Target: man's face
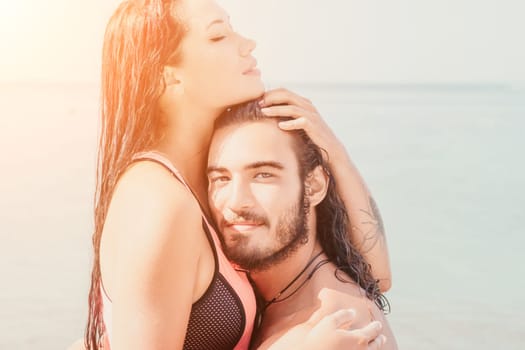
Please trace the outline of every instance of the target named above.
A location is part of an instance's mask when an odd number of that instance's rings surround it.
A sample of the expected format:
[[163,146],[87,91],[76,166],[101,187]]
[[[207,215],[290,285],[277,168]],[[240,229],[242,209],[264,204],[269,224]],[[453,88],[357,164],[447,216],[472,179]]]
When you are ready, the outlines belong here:
[[229,259],[243,268],[251,270],[263,270],[285,259],[308,239],[307,223],[308,205],[304,195],[304,187],[299,175],[298,163],[292,143],[292,137],[278,128],[274,120],[244,123],[225,127],[216,132],[211,143],[208,160],[209,200],[210,207],[221,234],[225,252]]

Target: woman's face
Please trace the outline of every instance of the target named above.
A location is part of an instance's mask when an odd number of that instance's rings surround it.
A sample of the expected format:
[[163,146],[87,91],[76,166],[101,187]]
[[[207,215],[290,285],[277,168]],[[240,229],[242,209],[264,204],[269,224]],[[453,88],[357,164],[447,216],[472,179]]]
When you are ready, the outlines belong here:
[[243,37],[232,29],[227,13],[213,0],[184,0],[179,3],[176,11],[186,29],[186,34],[181,43],[181,62],[176,66],[184,86],[184,97],[206,107],[217,108],[222,108],[258,97],[264,92],[264,86],[260,77],[260,73],[256,68],[256,61],[251,54],[255,46],[255,42]]

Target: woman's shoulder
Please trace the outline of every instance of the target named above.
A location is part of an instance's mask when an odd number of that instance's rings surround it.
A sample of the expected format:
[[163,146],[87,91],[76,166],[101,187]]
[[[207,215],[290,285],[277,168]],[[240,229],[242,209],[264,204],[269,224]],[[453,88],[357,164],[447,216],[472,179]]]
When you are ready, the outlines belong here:
[[181,232],[191,229],[200,229],[202,213],[196,200],[188,189],[168,170],[160,164],[150,161],[139,161],[130,166],[121,177],[114,191],[108,215],[111,215],[125,226],[133,224],[131,230],[126,230],[128,235],[132,232],[139,235],[144,233],[149,241],[152,235],[170,235],[174,232]]
[[[123,295],[143,299],[145,291],[147,296],[162,294],[169,289],[175,292],[178,284],[183,283],[192,286],[200,270],[199,262],[205,249],[206,237],[202,227],[202,214],[199,207],[190,191],[165,168],[161,165],[150,161],[140,161],[129,167],[121,177],[113,194],[107,216],[104,225],[102,238],[106,237],[107,248],[106,261],[110,272],[113,267],[113,282],[118,275],[118,283],[114,282],[113,289],[109,284],[110,294],[114,299]],[[149,286],[146,290],[139,286]]]
[[181,208],[194,209],[198,212],[200,211],[198,204],[190,191],[172,172],[162,165],[156,162],[147,160],[142,160],[134,163],[126,170],[119,180],[114,193],[115,196],[123,196],[140,199],[148,201],[154,200],[159,205],[181,206]]

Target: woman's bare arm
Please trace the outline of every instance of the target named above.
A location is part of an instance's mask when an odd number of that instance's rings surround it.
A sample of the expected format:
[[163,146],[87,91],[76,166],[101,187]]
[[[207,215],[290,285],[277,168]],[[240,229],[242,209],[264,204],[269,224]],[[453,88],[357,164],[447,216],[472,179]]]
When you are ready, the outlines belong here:
[[337,185],[338,192],[345,204],[352,228],[349,234],[350,241],[358,248],[372,268],[372,275],[379,280],[379,286],[382,292],[387,291],[391,285],[391,274],[388,251],[383,223],[377,205],[359,172],[351,160],[345,148],[325,122],[310,101],[296,94],[285,89],[276,89],[266,93],[261,103],[263,112],[270,117],[293,117],[293,120],[281,122],[279,126],[284,130],[303,129],[318,146],[327,152],[328,160]]
[[315,314],[306,323],[298,325],[277,336],[276,339],[269,339],[269,341],[262,344],[256,350],[283,350],[292,349],[315,350],[333,350],[337,349],[358,350],[377,350],[382,349],[387,340],[385,336],[381,334],[382,326],[380,322],[376,321],[371,322],[360,328],[355,328],[349,329],[356,317],[356,311],[348,309],[342,309],[322,317]]
[[111,350],[127,349],[182,349],[194,295],[201,243],[197,232],[201,231],[200,211],[188,191],[169,173],[159,165],[151,162],[140,162],[127,171],[119,183],[114,194],[104,230],[110,230],[116,237],[114,268],[114,277],[110,293],[112,299],[113,329],[111,340]]
[[343,145],[342,144],[334,146],[331,150],[329,162],[331,170],[337,184],[339,194],[344,202],[349,216],[351,227],[350,238],[352,242],[371,265],[372,269],[372,275],[379,280],[379,287],[382,292],[389,290],[391,286],[391,272],[387,245],[384,226],[378,207],[359,172],[351,160]]

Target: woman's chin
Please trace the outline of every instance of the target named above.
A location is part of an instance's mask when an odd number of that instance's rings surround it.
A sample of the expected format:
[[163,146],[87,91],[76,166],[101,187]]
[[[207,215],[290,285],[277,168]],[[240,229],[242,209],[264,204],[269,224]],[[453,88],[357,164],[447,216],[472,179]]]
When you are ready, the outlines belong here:
[[242,95],[232,103],[230,104],[233,105],[257,99],[261,97],[265,92],[265,88],[263,83],[261,82],[262,83],[258,86],[254,86],[249,89],[244,90]]

